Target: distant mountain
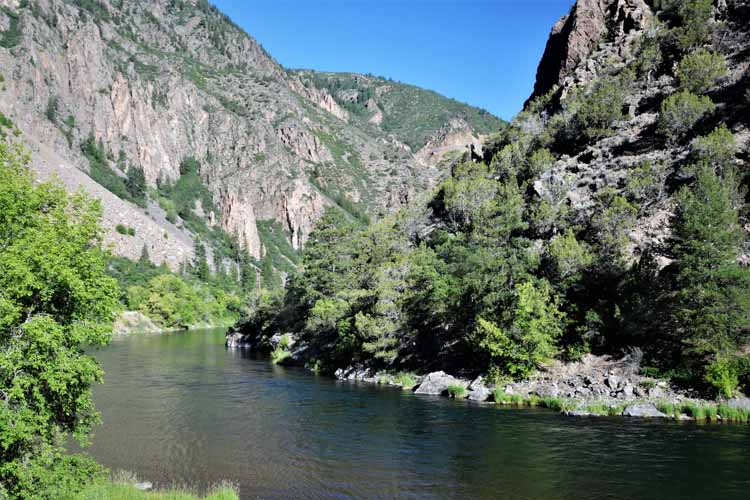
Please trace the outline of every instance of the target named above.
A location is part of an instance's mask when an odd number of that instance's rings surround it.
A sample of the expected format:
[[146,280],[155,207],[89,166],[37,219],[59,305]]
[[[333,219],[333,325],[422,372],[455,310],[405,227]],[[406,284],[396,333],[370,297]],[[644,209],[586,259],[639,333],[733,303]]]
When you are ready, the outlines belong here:
[[[102,200],[109,240],[117,253],[137,259],[145,246],[152,260],[177,268],[192,257],[196,239],[207,244],[211,262],[230,267],[239,246],[257,261],[270,255],[277,269],[288,270],[324,207],[336,203],[352,217],[376,217],[405,205],[416,193],[432,187],[442,175],[440,165],[446,155],[464,152],[469,144],[479,145],[481,135],[500,129],[502,122],[488,113],[418,88],[369,76],[285,70],[256,41],[205,0],[0,0],[0,110],[18,129],[32,151],[34,170],[43,176],[57,174],[70,189],[82,188]],[[140,170],[146,182],[146,194],[138,192]]]

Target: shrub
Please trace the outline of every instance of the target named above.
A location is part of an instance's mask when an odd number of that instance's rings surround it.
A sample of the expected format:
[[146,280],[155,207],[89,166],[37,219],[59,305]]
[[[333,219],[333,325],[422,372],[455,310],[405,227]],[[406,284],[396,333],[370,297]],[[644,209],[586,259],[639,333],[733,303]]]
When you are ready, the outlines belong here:
[[705,370],[705,381],[712,385],[721,396],[730,397],[735,393],[739,384],[739,371],[736,363],[733,359],[719,358],[708,364]]
[[115,228],[118,233],[123,235],[127,235],[128,233],[127,228],[125,225],[121,224],[117,224]]
[[696,95],[687,90],[683,90],[668,97],[661,105],[658,127],[659,131],[668,138],[674,140],[680,138],[692,129],[698,121],[702,119],[706,114],[714,111],[715,105],[709,97]]
[[271,359],[273,363],[281,365],[288,361],[293,356],[289,349],[290,343],[290,339],[288,334],[284,334],[280,339],[277,346],[271,354]]
[[46,117],[51,123],[56,124],[57,122],[57,115],[59,108],[59,98],[56,96],[51,96],[48,100],[47,106],[45,112]]
[[702,94],[709,90],[716,84],[717,80],[728,75],[728,70],[724,57],[717,53],[707,51],[706,49],[701,48],[685,56],[679,64],[677,68],[677,74],[680,84],[680,88],[687,90],[695,94]]
[[691,144],[691,154],[697,162],[706,162],[710,164],[720,171],[732,166],[737,149],[737,144],[733,134],[729,130],[724,123],[705,136],[701,136],[693,140]]
[[704,44],[712,33],[714,28],[713,21],[714,14],[713,9],[714,0],[682,0],[673,3],[676,7],[676,13],[680,21],[681,26],[675,30],[675,36],[678,46],[684,51]]
[[400,372],[392,378],[393,383],[401,386],[405,390],[409,390],[413,388],[417,383],[415,377],[411,373],[405,372]]
[[622,83],[614,80],[605,80],[594,85],[592,90],[587,94],[577,98],[578,102],[573,105],[577,108],[576,118],[577,128],[590,138],[595,138],[609,135],[615,123],[623,118],[624,90]]
[[447,387],[448,396],[454,399],[460,399],[464,397],[466,390],[464,386],[457,384],[452,384]]

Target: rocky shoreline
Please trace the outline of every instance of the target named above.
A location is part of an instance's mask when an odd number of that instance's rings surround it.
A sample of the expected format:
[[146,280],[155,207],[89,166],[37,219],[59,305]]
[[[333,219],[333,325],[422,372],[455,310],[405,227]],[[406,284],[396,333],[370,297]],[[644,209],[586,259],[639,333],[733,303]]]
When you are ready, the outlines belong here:
[[[750,422],[750,398],[743,397],[714,401],[702,399],[665,381],[641,375],[642,352],[635,349],[621,357],[586,355],[579,361],[570,363],[554,362],[529,379],[518,382],[509,382],[496,386],[487,382],[481,376],[471,379],[457,377],[438,370],[424,375],[375,371],[363,366],[351,366],[336,370],[333,375],[338,380],[398,387],[418,395],[441,396],[487,404],[547,407],[573,417],[614,416],[724,422]],[[231,330],[227,335],[226,346],[231,349],[267,350],[257,340]],[[291,364],[304,365],[304,348],[287,338],[288,345],[293,349],[288,358]],[[274,337],[268,342],[272,349],[277,347],[281,339]]]

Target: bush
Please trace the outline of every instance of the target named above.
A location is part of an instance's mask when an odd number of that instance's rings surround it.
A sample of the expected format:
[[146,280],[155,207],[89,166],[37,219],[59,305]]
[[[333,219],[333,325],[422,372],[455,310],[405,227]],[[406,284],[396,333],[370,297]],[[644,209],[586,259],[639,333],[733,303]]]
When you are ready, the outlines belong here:
[[714,111],[715,105],[709,97],[705,96],[698,96],[687,90],[683,90],[670,96],[661,105],[658,128],[661,133],[671,140],[675,140],[683,136],[693,128],[705,115]]
[[709,383],[721,396],[730,397],[734,395],[739,385],[739,372],[737,364],[734,360],[723,358],[719,358],[708,364],[705,370],[705,381]]
[[405,390],[411,390],[417,383],[416,379],[411,373],[405,372],[400,372],[393,377],[392,381],[396,384],[401,386]]
[[687,51],[693,48],[705,44],[713,32],[714,26],[713,24],[714,12],[713,0],[681,0],[673,3],[676,7],[676,13],[680,23],[680,27],[675,30],[675,37],[678,45],[683,51]]
[[57,122],[57,115],[59,108],[59,98],[56,96],[51,96],[48,100],[47,106],[45,112],[46,117],[51,123],[56,124]]
[[612,128],[618,120],[623,119],[624,93],[623,85],[619,81],[607,80],[596,84],[588,94],[581,97],[577,105],[576,121],[579,129],[589,138],[595,138],[610,135]]
[[734,161],[737,149],[737,144],[733,134],[729,130],[724,123],[705,136],[701,136],[693,140],[691,144],[691,154],[696,162],[705,162],[710,164],[720,172],[731,167]]
[[724,57],[717,53],[710,52],[705,49],[701,48],[684,57],[677,67],[677,75],[680,84],[680,88],[691,92],[695,94],[703,94],[712,88],[716,83],[718,79],[725,77],[728,73],[728,69]]
[[447,387],[448,397],[455,399],[461,399],[464,397],[466,390],[464,386],[457,384],[452,384]]
[[275,350],[271,354],[271,359],[274,364],[283,364],[289,360],[293,356],[289,349],[290,341],[288,334],[284,334],[281,338]]

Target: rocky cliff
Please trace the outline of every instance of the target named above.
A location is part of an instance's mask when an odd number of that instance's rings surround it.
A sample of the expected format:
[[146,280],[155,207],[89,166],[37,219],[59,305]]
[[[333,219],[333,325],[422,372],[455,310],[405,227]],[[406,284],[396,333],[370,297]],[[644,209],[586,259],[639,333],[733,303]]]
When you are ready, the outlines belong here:
[[[111,243],[122,256],[137,257],[145,244],[153,261],[175,268],[192,256],[196,233],[157,205],[156,185],[174,183],[180,176],[180,163],[188,157],[200,161],[200,178],[210,191],[215,212],[200,214],[208,226],[221,228],[238,237],[240,245],[254,258],[261,259],[265,246],[256,221],[264,220],[280,222],[290,245],[299,249],[326,205],[354,206],[373,215],[396,209],[418,192],[434,184],[440,173],[436,167],[444,151],[465,149],[468,143],[501,125],[498,119],[452,101],[436,99],[432,93],[410,87],[406,98],[416,101],[427,95],[439,111],[417,137],[407,136],[403,117],[390,111],[388,96],[408,87],[378,80],[378,93],[367,98],[367,120],[332,86],[280,66],[260,45],[205,0],[0,0],[0,74],[0,108],[17,126],[33,153],[33,167],[42,175],[57,175],[72,189],[83,188],[102,200]],[[142,169],[152,191],[145,209],[129,202],[92,180],[90,164],[80,146],[90,135],[107,153],[113,174],[124,178],[126,165]],[[417,154],[422,147],[436,142],[458,121],[464,134],[436,147],[440,154]],[[122,235],[113,230],[118,223],[135,229],[135,236]]]

